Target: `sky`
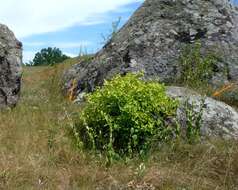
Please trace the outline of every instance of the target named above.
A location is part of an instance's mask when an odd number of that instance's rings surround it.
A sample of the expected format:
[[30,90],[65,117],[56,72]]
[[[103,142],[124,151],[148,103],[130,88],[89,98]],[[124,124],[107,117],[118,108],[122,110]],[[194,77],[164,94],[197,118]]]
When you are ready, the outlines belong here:
[[[73,57],[77,56],[80,52],[87,53],[96,53],[102,46],[104,41],[102,35],[107,36],[110,32],[112,23],[121,17],[120,27],[130,18],[130,17],[137,8],[142,4],[144,0],[5,0],[0,7],[0,23],[5,24],[13,31],[18,39],[23,42],[23,62],[26,63],[33,59],[34,55],[43,48],[52,47],[58,47],[67,55]],[[237,2],[238,0],[231,0]]]
[[23,42],[23,63],[30,61],[34,57],[35,53],[46,47],[58,47],[67,55],[73,57],[78,56],[80,52],[87,53],[93,53],[99,50],[103,44],[103,39],[102,35],[106,36],[109,34],[112,27],[112,22],[116,22],[120,16],[121,18],[120,27],[124,24],[138,7],[143,3],[143,0],[5,0],[0,7],[0,23],[5,24],[13,31],[18,39]]

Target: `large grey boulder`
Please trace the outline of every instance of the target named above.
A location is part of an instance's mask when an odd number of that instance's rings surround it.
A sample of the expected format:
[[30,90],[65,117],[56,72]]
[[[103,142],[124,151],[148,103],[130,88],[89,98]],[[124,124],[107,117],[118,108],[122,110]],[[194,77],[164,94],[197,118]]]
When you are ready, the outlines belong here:
[[203,108],[201,121],[201,132],[202,136],[211,137],[217,137],[227,139],[238,139],[238,113],[235,109],[228,105],[222,102],[213,99],[208,97],[204,97],[189,89],[181,87],[167,87],[167,95],[173,98],[177,98],[180,102],[179,110],[178,108],[177,113],[177,118],[182,127],[186,127],[188,119],[186,112],[186,108],[193,112],[194,115],[197,116],[201,110],[201,105]]
[[7,107],[10,107],[15,106],[19,98],[20,89],[21,85],[22,61],[22,44],[15,37],[12,31],[10,31],[8,27],[4,25],[0,24],[0,109]]
[[179,59],[181,52],[188,44],[192,44],[199,39],[202,45],[202,52],[213,51],[220,56],[214,68],[214,74],[210,81],[212,85],[218,86],[231,81],[238,81],[238,13],[237,8],[232,5],[229,0],[146,0],[143,5],[139,8],[127,23],[96,55],[92,62],[82,62],[74,66],[64,74],[64,78],[65,82],[64,86],[65,92],[72,87],[72,80],[77,80],[77,87],[74,93],[78,94],[84,91],[93,91],[97,85],[103,85],[104,79],[108,79],[117,73],[124,74],[128,72],[134,72],[143,70],[145,74],[145,78],[155,78],[159,77],[161,81],[170,83],[175,81],[180,74]]

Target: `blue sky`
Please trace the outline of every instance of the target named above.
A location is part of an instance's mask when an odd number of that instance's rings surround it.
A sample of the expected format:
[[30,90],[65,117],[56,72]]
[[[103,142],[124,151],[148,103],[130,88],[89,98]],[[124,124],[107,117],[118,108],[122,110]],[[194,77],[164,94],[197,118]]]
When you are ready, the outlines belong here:
[[120,27],[126,22],[136,9],[140,6],[142,2],[134,2],[120,7],[119,9],[107,12],[100,15],[99,14],[100,20],[95,22],[78,25],[76,25],[58,30],[58,31],[41,34],[31,35],[26,37],[20,38],[24,45],[24,61],[31,59],[34,54],[41,49],[48,46],[53,47],[57,47],[61,49],[65,53],[71,56],[77,56],[80,51],[90,53],[98,51],[101,47],[103,43],[103,39],[102,35],[106,36],[110,33],[112,26],[112,22],[116,21],[121,17]]
[[[73,57],[78,55],[81,50],[88,53],[96,52],[101,48],[103,40],[102,35],[108,35],[110,32],[112,22],[116,21],[121,16],[121,26],[125,23],[137,8],[142,4],[144,0],[40,0],[20,0],[21,4],[18,0],[6,0],[0,7],[0,23],[6,24],[12,29],[19,40],[23,42],[24,48],[23,57],[23,61],[27,62],[33,58],[36,52],[45,47],[58,47],[66,54]],[[233,1],[238,2],[238,0],[234,0]]]
[[58,47],[66,54],[73,57],[78,55],[81,50],[84,52],[90,53],[98,51],[101,47],[103,41],[102,34],[106,36],[110,33],[112,22],[116,21],[121,16],[121,20],[120,27],[124,24],[138,7],[142,4],[144,0],[39,0],[6,0],[0,7],[0,23],[5,24],[13,31],[18,39],[23,42],[24,51],[23,52],[23,61],[27,62],[34,57],[35,53],[46,47]]

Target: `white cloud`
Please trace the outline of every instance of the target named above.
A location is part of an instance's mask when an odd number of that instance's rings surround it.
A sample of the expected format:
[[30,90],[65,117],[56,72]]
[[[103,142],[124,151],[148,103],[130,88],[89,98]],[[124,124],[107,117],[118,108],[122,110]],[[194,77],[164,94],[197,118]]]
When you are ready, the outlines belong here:
[[32,60],[34,57],[36,53],[37,52],[31,51],[24,51],[23,54],[23,63],[28,63],[26,62],[32,61]]
[[117,10],[122,6],[134,2],[140,2],[143,0],[6,0],[1,3],[0,10],[0,22],[7,25],[15,32],[16,36],[21,38],[36,34],[57,31],[75,25],[95,23],[100,23],[102,18],[101,15],[110,11]]
[[37,48],[42,47],[56,47],[61,49],[78,48],[83,48],[93,44],[92,42],[88,41],[71,42],[42,42],[34,41],[32,42],[24,42],[24,46],[33,48],[34,47],[39,47]]
[[33,47],[37,47],[46,45],[46,43],[44,42],[24,42],[24,46]]
[[79,55],[76,54],[65,52],[62,53],[68,56],[74,58],[72,57],[77,57]]
[[82,48],[86,47],[93,44],[91,43],[93,42],[86,41],[83,41],[79,42],[60,42],[54,43],[51,45],[61,49],[74,48]]

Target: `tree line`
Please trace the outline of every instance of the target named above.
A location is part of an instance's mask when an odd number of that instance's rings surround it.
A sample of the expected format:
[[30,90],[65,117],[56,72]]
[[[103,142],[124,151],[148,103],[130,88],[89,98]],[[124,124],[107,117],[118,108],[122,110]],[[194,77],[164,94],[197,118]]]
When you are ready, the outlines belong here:
[[28,63],[25,64],[28,66],[39,66],[54,65],[62,62],[69,58],[67,55],[63,54],[61,50],[59,48],[53,47],[55,48],[50,47],[42,49],[40,52],[38,52],[36,53],[33,60]]

